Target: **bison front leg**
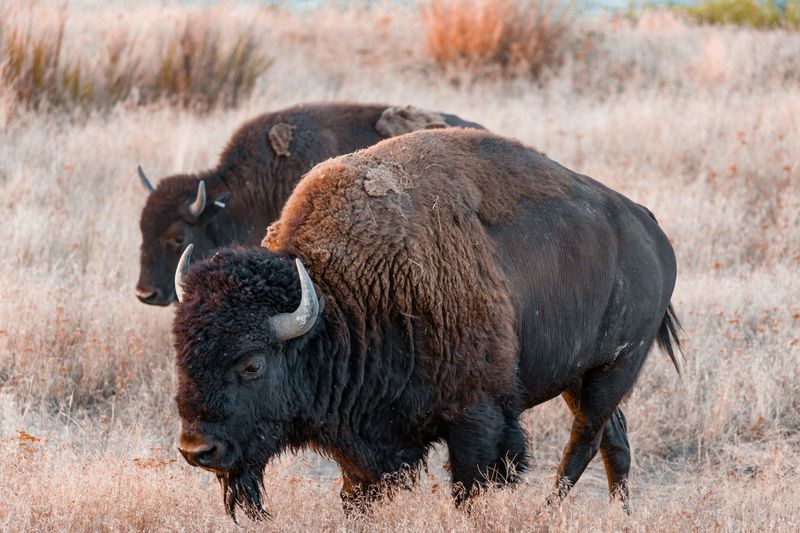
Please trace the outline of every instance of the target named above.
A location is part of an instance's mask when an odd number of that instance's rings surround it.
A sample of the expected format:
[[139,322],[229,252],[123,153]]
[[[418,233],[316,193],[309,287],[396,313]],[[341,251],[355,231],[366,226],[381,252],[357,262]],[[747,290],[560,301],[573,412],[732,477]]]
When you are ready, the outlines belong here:
[[416,466],[403,465],[397,471],[382,475],[378,481],[368,481],[361,479],[356,475],[349,473],[342,469],[343,481],[340,494],[345,515],[369,514],[373,504],[385,497],[391,497],[397,489],[411,489],[416,482],[418,475],[418,470]]
[[450,427],[447,441],[454,496],[457,505],[461,504],[469,497],[488,484],[508,484],[517,482],[526,465],[526,441],[518,420],[518,413],[511,403],[500,399],[489,399],[470,407],[462,420]]
[[360,480],[354,476],[342,470],[343,480],[342,486],[340,493],[343,508],[346,515],[360,514],[364,514],[368,513],[373,502],[379,498],[380,494],[378,483],[372,483]]

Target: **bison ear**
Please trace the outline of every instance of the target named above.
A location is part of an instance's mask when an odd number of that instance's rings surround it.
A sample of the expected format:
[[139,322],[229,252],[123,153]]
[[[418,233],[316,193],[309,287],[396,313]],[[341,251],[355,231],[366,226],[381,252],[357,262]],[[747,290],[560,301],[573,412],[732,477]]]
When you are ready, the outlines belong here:
[[222,209],[226,207],[227,202],[230,197],[230,193],[226,192],[215,199],[213,203],[218,209]]

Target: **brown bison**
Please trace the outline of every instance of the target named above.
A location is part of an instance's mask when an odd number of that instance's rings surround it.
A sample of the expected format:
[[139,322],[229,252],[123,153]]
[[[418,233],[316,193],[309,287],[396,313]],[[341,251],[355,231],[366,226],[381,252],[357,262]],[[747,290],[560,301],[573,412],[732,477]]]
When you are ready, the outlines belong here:
[[454,115],[435,113],[408,106],[337,104],[302,105],[263,115],[245,124],[234,134],[215,169],[198,174],[172,176],[162,180],[155,189],[139,167],[139,178],[150,193],[140,219],[142,238],[139,280],[136,287],[137,297],[146,304],[167,305],[174,301],[173,276],[179,257],[189,243],[193,243],[195,256],[204,257],[219,247],[236,243],[255,245],[260,241],[268,224],[277,218],[283,204],[302,175],[318,163],[332,157],[372,145],[385,138],[420,129],[453,126],[482,128],[479,124],[465,121]]
[[420,466],[433,442],[446,441],[457,502],[487,482],[513,483],[526,466],[526,440],[518,420],[521,412],[561,394],[575,415],[550,502],[559,503],[600,449],[612,495],[627,500],[630,450],[620,401],[628,394],[655,340],[676,363],[677,321],[669,303],[676,277],[675,256],[667,238],[647,210],[590,178],[574,173],[518,142],[478,130],[454,129],[411,133],[318,165],[302,179],[259,249],[226,249],[175,274],[181,296],[174,323],[179,388],[176,400],[182,422],[179,449],[189,463],[215,472],[223,485],[226,507],[231,516],[239,505],[250,517],[262,517],[262,472],[269,460],[284,450],[309,447],[335,459],[342,469],[345,506],[373,497],[395,473]]

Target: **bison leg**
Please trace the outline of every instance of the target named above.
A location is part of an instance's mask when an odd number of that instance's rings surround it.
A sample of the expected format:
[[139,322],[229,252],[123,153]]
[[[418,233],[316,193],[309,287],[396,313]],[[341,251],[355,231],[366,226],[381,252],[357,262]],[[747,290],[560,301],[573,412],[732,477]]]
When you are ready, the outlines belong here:
[[418,479],[418,467],[405,464],[395,472],[384,474],[379,481],[364,481],[342,468],[343,483],[340,492],[343,508],[347,515],[358,514],[368,514],[373,504],[386,496],[390,498],[396,489],[411,489]]
[[453,494],[457,505],[461,504],[480,487],[488,483],[499,484],[516,483],[525,467],[526,440],[519,424],[517,410],[501,400],[493,399],[477,404],[468,409],[463,419],[457,424],[449,428],[447,439],[450,467],[453,485]]
[[379,498],[380,494],[380,488],[377,483],[371,483],[360,480],[344,471],[342,471],[343,481],[340,493],[343,508],[346,515],[361,514],[367,514],[369,511],[373,502]]
[[624,417],[620,411],[616,420],[611,419],[619,403],[631,388],[650,346],[647,345],[612,364],[591,370],[585,374],[580,386],[563,394],[575,415],[569,441],[565,449],[558,472],[558,479],[553,493],[548,499],[549,504],[554,505],[562,501],[601,447],[605,435],[606,447],[603,454],[611,463],[611,469],[606,463],[607,473],[611,471],[609,482],[613,492],[619,486],[623,500],[627,499],[626,483],[630,460],[630,453],[626,435]]
[[[602,431],[602,437],[600,443],[600,453],[603,460],[608,482],[609,492],[612,499],[618,498],[622,501],[624,509],[629,512],[628,500],[629,494],[627,480],[631,462],[630,446],[627,436],[627,423],[622,411],[618,406],[605,424]],[[574,415],[578,416],[580,411],[579,391],[569,390],[561,394]]]
[[619,498],[626,512],[630,514],[629,500],[628,477],[631,461],[630,445],[627,436],[626,420],[621,409],[618,406],[604,427],[600,450],[604,464],[608,481],[609,493],[612,499]]
[[572,428],[569,441],[564,451],[561,463],[559,467],[556,485],[553,492],[546,502],[550,505],[556,505],[564,499],[572,487],[576,483],[591,460],[596,454],[600,446],[602,435],[603,420],[593,419],[582,416],[576,416]]

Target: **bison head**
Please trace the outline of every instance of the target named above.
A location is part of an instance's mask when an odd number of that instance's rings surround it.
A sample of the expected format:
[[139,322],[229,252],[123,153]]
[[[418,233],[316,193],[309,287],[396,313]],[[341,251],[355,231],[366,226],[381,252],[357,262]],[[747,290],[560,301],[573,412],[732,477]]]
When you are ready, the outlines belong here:
[[261,501],[263,471],[270,458],[289,447],[301,446],[312,400],[308,359],[320,355],[308,348],[319,311],[319,304],[313,284],[300,261],[292,262],[288,257],[275,255],[264,249],[225,249],[216,253],[213,258],[183,269],[186,262],[182,257],[176,279],[180,301],[175,317],[173,330],[177,355],[178,389],[176,400],[182,422],[179,449],[189,464],[214,472],[222,485],[225,507],[233,519],[238,505],[252,518],[266,517]]
[[137,297],[144,303],[164,306],[174,301],[173,276],[179,257],[189,243],[194,244],[196,255],[204,256],[221,244],[216,242],[215,235],[209,226],[213,218],[224,208],[227,194],[212,200],[207,199],[205,182],[197,177],[181,175],[162,180],[156,189],[152,186],[140,166],[139,176],[143,186],[150,192],[140,220],[142,238],[139,279],[136,288]]

